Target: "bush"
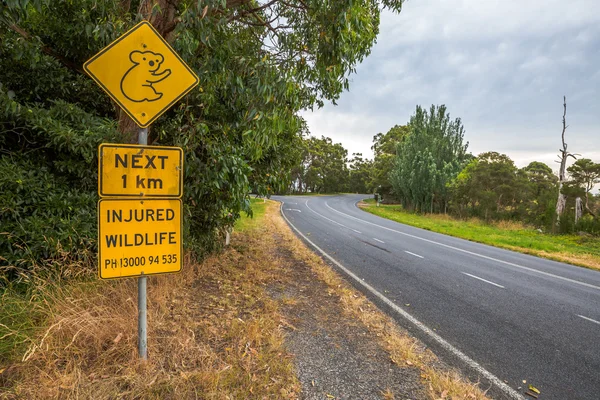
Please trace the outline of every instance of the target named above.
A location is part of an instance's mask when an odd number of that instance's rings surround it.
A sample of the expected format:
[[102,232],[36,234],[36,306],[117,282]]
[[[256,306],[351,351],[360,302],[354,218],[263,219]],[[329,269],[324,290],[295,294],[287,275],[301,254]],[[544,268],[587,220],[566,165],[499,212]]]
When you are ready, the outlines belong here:
[[600,219],[589,216],[584,216],[586,217],[581,218],[574,227],[576,232],[584,232],[595,235],[600,236]]
[[96,254],[97,146],[104,141],[114,141],[117,136],[116,125],[107,120],[92,116],[78,107],[60,100],[55,102],[47,109],[38,106],[26,107],[14,101],[8,93],[0,91],[0,115],[3,121],[2,152],[0,156],[0,216],[2,223],[0,230],[0,267],[4,271],[3,278],[10,280],[20,273],[30,271],[38,267],[59,267],[71,275],[90,271]]

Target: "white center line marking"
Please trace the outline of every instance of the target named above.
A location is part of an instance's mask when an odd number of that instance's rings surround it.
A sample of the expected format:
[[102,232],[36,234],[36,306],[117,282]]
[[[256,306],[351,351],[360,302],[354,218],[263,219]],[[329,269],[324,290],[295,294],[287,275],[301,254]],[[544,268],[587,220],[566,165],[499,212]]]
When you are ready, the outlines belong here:
[[586,320],[600,325],[600,321],[597,321],[593,319],[586,317],[582,315],[576,315],[579,316],[581,318]]
[[381,243],[385,244],[385,242],[376,238],[373,238],[373,240],[374,240]]
[[374,288],[356,275],[319,247],[290,222],[283,212],[280,213],[295,232],[320,253],[343,271],[354,280],[392,309],[442,346],[442,347],[456,356],[475,371],[484,376],[512,399],[517,400],[524,400],[524,397],[518,392],[505,383],[474,360],[459,350],[425,325]]
[[404,251],[407,253],[416,257],[420,258],[424,258],[423,256],[413,253],[409,251]]
[[347,227],[347,226],[340,223],[324,216],[318,213],[311,208],[310,207],[308,204],[308,200],[306,200],[305,205],[309,210],[327,220],[333,223],[348,229],[352,229]]
[[503,286],[490,281],[482,278],[465,272],[460,272],[463,274],[479,280],[490,284],[504,289],[505,287]]
[[360,234],[363,233],[355,229],[349,228],[349,227],[331,219],[327,217],[326,217],[319,213],[313,210],[308,204],[308,200],[306,200],[305,205],[309,210],[323,218],[331,222],[340,226],[351,230],[355,232],[356,233]]
[[403,235],[451,249],[468,254],[493,261],[527,271],[551,277],[572,283],[591,288],[596,290],[600,290],[600,286],[595,285],[546,272],[499,259],[463,249],[424,238],[403,232],[380,225],[358,218],[334,209],[326,202],[325,203],[326,207],[339,214],[344,215],[352,219],[387,230]]

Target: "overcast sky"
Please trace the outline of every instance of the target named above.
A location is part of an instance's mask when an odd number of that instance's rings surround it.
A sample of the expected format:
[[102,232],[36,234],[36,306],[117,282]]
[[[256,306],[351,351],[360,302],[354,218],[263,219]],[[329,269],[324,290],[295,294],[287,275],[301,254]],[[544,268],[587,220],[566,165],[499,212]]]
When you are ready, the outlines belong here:
[[351,76],[350,90],[342,94],[337,106],[329,104],[318,110],[303,113],[313,136],[327,136],[343,144],[350,154],[360,152],[372,159],[372,137],[379,132],[387,132],[393,125],[407,123],[417,104],[428,107],[432,104],[446,104],[451,118],[460,117],[465,127],[469,150],[476,155],[485,151],[496,151],[507,154],[521,167],[534,160],[546,162],[553,170],[558,171],[557,156],[561,141],[562,96],[567,95],[567,142],[571,151],[600,163],[600,0],[410,0],[405,2],[401,14],[383,11],[379,36],[371,54],[357,69],[357,73]]

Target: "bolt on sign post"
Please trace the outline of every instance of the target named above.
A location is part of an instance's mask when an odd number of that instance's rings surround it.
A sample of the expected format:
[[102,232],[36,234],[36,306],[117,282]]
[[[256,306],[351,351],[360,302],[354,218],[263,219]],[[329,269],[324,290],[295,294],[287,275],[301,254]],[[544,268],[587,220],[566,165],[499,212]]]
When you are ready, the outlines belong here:
[[181,147],[147,146],[148,126],[198,84],[198,78],[148,21],[142,21],[85,63],[84,70],[139,126],[138,145],[120,144],[100,144],[98,151],[99,163],[98,192],[101,199],[98,203],[98,270],[100,279],[138,277],[138,353],[143,360],[147,358],[147,317],[146,293],[147,275],[180,272],[183,257],[182,234],[183,154]]

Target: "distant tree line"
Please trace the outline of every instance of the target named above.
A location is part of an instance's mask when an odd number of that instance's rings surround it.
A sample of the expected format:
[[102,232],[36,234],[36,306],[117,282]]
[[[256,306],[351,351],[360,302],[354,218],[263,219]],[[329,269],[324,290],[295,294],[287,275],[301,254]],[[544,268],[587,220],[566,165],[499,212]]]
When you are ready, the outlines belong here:
[[460,118],[451,119],[446,107],[433,105],[428,109],[417,106],[407,125],[396,125],[385,134],[379,133],[373,137],[374,160],[364,159],[361,153],[355,153],[350,160],[343,146],[325,137],[318,139],[313,137],[303,140],[302,163],[292,171],[292,182],[288,191],[294,193],[332,193],[336,192],[379,193],[385,200],[400,203],[406,210],[423,213],[448,213],[460,218],[476,217],[486,221],[499,220],[520,221],[545,230],[565,233],[579,231],[600,234],[600,193],[595,195],[591,192],[600,181],[600,164],[586,158],[578,158],[567,170],[569,179],[562,185],[561,193],[566,197],[566,207],[558,225],[556,207],[559,190],[558,178],[549,166],[539,161],[534,161],[519,169],[507,155],[492,151],[482,153],[475,157],[468,150],[468,143],[464,141],[464,127]]

